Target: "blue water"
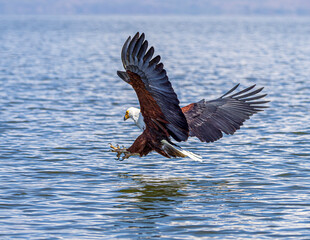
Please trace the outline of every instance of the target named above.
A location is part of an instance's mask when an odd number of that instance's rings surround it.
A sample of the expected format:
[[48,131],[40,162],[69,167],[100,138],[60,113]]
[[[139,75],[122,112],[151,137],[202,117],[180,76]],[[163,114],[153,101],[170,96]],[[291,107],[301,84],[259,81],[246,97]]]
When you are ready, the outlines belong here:
[[[0,16],[0,239],[238,239],[310,239],[310,22],[310,18],[215,17],[64,17]],[[115,161],[115,153],[108,152],[110,143],[130,146],[141,131],[131,122],[124,122],[123,117],[127,108],[138,104],[134,91],[116,76],[116,71],[121,69],[120,52],[123,42],[137,31],[145,32],[147,38],[161,57],[182,106],[203,99],[215,99],[239,82],[243,88],[252,85],[265,86],[264,93],[268,93],[269,109],[254,116],[234,136],[226,136],[218,142],[207,144],[192,139],[180,146],[203,156],[204,162],[196,162],[189,159],[167,159],[155,153],[143,158],[133,157],[123,162]]]

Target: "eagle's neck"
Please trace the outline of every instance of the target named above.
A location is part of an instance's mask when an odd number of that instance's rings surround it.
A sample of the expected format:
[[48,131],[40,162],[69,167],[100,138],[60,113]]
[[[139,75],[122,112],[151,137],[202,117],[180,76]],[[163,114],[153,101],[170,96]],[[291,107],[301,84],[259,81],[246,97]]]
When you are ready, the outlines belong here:
[[137,111],[133,112],[132,117],[132,118],[137,126],[142,130],[146,129],[145,128],[145,125],[143,117],[139,109],[134,109]]

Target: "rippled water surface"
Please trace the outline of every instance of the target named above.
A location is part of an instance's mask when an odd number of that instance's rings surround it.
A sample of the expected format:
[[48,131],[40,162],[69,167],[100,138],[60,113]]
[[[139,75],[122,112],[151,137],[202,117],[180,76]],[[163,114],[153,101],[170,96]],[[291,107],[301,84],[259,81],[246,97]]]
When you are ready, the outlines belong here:
[[[0,24],[0,239],[192,239],[278,239],[310,239],[310,57],[310,18],[153,17],[11,17],[1,16]],[[180,145],[185,148],[203,156],[204,162],[196,162],[189,159],[167,159],[153,152],[144,158],[134,157],[122,162],[116,161],[114,153],[109,152],[109,142],[129,146],[139,134],[139,130],[130,122],[123,122],[124,111],[131,106],[139,106],[133,90],[116,76],[116,70],[121,70],[120,52],[123,42],[137,31],[145,32],[148,40],[162,58],[169,76],[182,105],[204,99],[215,99],[240,81],[242,88],[255,84],[265,87],[264,92],[268,93],[269,109],[254,116],[242,129],[232,136],[226,136],[216,143],[206,144],[193,139]]]

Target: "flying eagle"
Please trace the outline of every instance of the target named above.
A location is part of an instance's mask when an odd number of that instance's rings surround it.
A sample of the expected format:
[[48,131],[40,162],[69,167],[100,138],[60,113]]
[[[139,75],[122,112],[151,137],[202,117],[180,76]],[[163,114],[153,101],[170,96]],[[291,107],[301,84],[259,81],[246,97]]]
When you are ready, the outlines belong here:
[[143,32],[141,35],[137,32],[133,38],[129,37],[124,44],[121,53],[121,58],[125,71],[117,71],[118,76],[123,80],[132,86],[136,93],[139,101],[141,110],[132,107],[127,110],[124,119],[125,121],[130,117],[143,132],[134,142],[129,148],[123,148],[111,146],[111,151],[117,153],[118,159],[125,159],[135,155],[145,156],[152,151],[154,151],[168,158],[173,157],[189,157],[193,159],[200,160],[200,156],[185,150],[170,141],[172,138],[178,142],[185,141],[190,137],[196,137],[203,142],[214,142],[222,137],[223,133],[232,135],[243,123],[247,119],[252,115],[267,107],[263,105],[269,101],[255,101],[263,98],[268,94],[258,95],[263,88],[254,89],[255,85],[249,87],[239,92],[235,92],[239,84],[217,99],[208,101],[204,99],[198,102],[190,104],[180,109],[178,97],[173,89],[163,65],[160,61],[160,55],[153,58],[154,50],[153,46],[148,49],[148,43]]

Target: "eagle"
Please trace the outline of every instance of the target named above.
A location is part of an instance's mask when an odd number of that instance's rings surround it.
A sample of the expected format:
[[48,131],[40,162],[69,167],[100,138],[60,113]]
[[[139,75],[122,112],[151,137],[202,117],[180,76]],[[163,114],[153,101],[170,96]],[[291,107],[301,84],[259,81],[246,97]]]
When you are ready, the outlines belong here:
[[117,153],[117,159],[123,160],[135,155],[144,156],[153,151],[155,151],[163,156],[168,158],[183,157],[189,157],[195,160],[200,160],[201,156],[183,149],[172,141],[173,138],[176,142],[186,141],[190,137],[196,137],[202,142],[213,142],[223,137],[223,133],[231,135],[242,126],[244,121],[248,119],[254,114],[264,109],[269,101],[261,100],[268,94],[259,94],[264,88],[256,88],[256,84],[237,92],[238,84],[223,95],[214,100],[207,100],[203,99],[195,103],[190,104],[181,108],[177,95],[172,87],[163,64],[159,55],[153,57],[154,53],[154,47],[148,48],[148,42],[145,38],[145,34],[137,32],[132,39],[130,35],[122,47],[121,54],[121,60],[125,71],[117,71],[117,75],[134,89],[139,101],[140,109],[131,107],[127,110],[123,120],[132,119],[135,123],[143,132],[137,138],[129,148],[110,145],[111,151]]

